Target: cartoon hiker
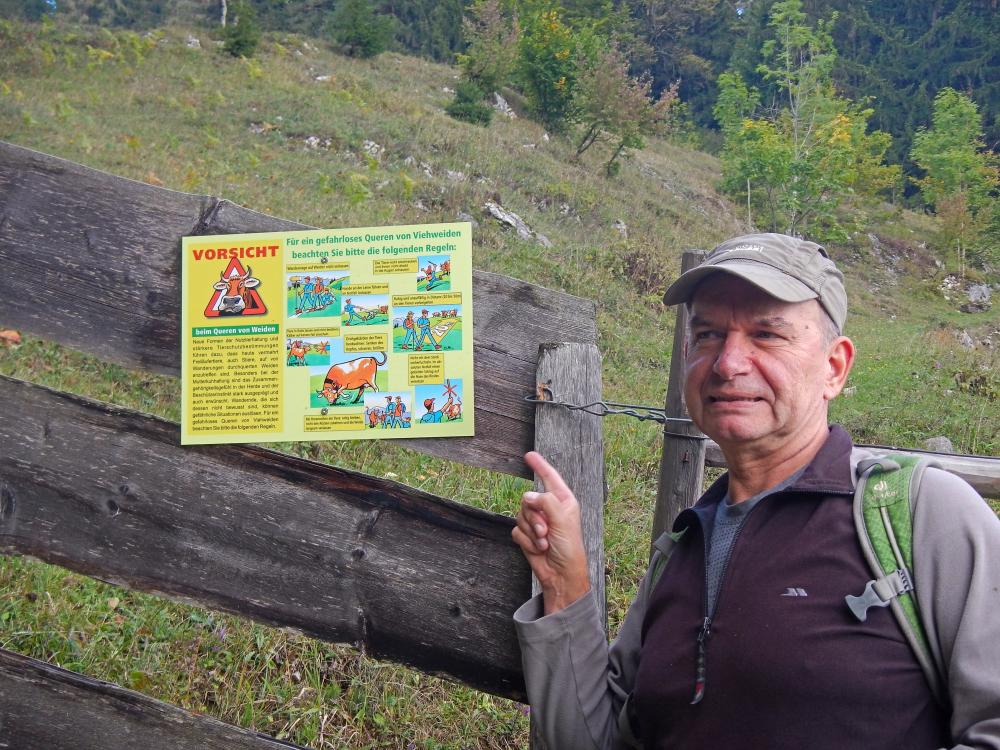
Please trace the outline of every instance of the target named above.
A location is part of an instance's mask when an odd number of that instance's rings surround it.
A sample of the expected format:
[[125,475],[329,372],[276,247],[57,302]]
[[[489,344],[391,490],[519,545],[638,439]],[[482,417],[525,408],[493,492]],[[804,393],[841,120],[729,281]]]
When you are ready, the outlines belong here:
[[395,415],[397,422],[397,426],[402,427],[408,427],[409,424],[408,420],[404,420],[405,410],[406,408],[401,399],[401,396],[397,395],[395,398],[395,406],[394,404]]
[[386,403],[384,407],[385,421],[383,424],[383,429],[388,428],[392,428],[396,426],[395,411],[391,395],[385,396]]
[[316,277],[314,292],[316,303],[316,308],[321,309],[325,308],[326,304],[325,300],[327,296],[327,289],[324,285],[322,278]]
[[304,295],[302,281],[297,277],[293,277],[292,282],[292,288],[295,298],[295,314],[297,315],[303,313],[303,299]]
[[426,289],[429,290],[437,283],[438,279],[436,274],[437,264],[428,261],[428,265],[424,270],[425,277],[427,280],[427,284]]
[[419,335],[415,351],[420,351],[423,347],[423,343],[425,339],[436,349],[440,350],[441,346],[435,343],[430,331],[430,321],[427,309],[423,309],[420,317],[415,322],[419,329]]
[[416,346],[416,329],[414,321],[414,312],[409,310],[403,322],[404,332],[405,330],[403,341],[401,345],[401,349],[408,349],[412,346]]
[[352,322],[356,317],[359,323],[364,323],[364,319],[355,311],[359,308],[353,304],[351,298],[346,298],[343,310],[348,316],[348,320],[343,325],[351,325]]
[[302,308],[304,312],[308,312],[315,307],[315,296],[314,292],[315,288],[315,284],[310,277],[306,276],[304,280],[303,289],[303,295]]
[[422,423],[440,423],[442,420],[442,412],[439,410],[435,411],[434,406],[435,398],[426,398],[423,403],[426,413],[422,415],[419,421]]

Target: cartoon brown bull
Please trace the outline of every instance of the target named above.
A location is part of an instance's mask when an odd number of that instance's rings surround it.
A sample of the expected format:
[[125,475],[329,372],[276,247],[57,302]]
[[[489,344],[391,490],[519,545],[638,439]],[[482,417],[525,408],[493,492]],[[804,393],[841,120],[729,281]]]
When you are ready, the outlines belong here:
[[333,405],[344,391],[357,389],[358,393],[351,403],[355,404],[361,401],[364,390],[368,388],[376,392],[379,390],[375,382],[376,378],[377,368],[385,364],[388,358],[383,352],[381,361],[371,356],[361,357],[331,366],[326,374],[322,390],[316,392]]

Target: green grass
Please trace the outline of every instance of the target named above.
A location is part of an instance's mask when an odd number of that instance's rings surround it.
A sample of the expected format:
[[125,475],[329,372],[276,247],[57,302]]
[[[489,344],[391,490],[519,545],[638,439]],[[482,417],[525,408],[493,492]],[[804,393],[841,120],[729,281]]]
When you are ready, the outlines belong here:
[[[475,216],[474,265],[596,300],[605,396],[610,400],[661,405],[667,380],[675,313],[660,304],[663,287],[676,275],[683,249],[704,248],[745,230],[740,209],[715,193],[720,171],[712,156],[659,140],[626,162],[618,178],[603,178],[599,148],[575,161],[571,143],[543,137],[542,128],[526,119],[496,118],[488,129],[457,122],[443,113],[457,70],[391,53],[366,61],[345,58],[291,36],[266,36],[257,59],[240,62],[220,52],[202,30],[200,51],[184,46],[189,29],[166,29],[150,39],[86,28],[0,26],[0,139],[169,188],[218,195],[258,210],[316,226],[333,227],[454,221],[459,211]],[[399,667],[377,663],[351,650],[102,584],[35,561],[0,559],[0,645],[138,689],[162,699],[316,748],[512,748],[527,746],[527,721],[521,706]],[[996,454],[1000,445],[997,356],[984,346],[966,352],[955,337],[964,328],[981,340],[1000,327],[1000,314],[962,315],[935,290],[942,274],[924,276],[927,263],[905,260],[895,274],[861,235],[854,244],[830,249],[847,270],[852,303],[847,332],[857,341],[860,359],[850,381],[855,395],[835,401],[833,415],[864,442],[915,445],[936,434],[948,435],[960,451]],[[605,419],[609,620],[616,627],[643,571],[658,474],[661,429],[650,423]],[[279,444],[279,450],[401,481],[427,491],[501,513],[512,513],[528,482],[412,453],[396,441]],[[0,373],[179,420],[178,381],[129,371],[28,336],[20,346],[0,350]],[[484,201],[497,198],[554,243],[552,249],[518,239],[481,215]],[[877,230],[919,253],[917,242],[933,238],[931,220],[888,210]],[[366,139],[385,147],[379,160],[365,152]],[[628,224],[627,239],[613,226],[618,219]]]

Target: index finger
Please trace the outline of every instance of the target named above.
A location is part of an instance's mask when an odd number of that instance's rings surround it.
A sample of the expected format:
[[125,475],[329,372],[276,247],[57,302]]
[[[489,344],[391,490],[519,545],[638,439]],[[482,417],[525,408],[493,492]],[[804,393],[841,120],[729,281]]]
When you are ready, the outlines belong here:
[[552,493],[562,500],[573,496],[572,492],[556,469],[539,453],[535,451],[531,451],[525,454],[525,461],[541,481],[546,491]]

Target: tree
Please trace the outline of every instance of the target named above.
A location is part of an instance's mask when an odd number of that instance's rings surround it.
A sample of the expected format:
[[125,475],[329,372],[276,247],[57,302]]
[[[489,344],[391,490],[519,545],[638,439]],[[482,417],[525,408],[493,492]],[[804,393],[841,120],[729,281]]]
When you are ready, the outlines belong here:
[[548,5],[528,14],[524,21],[523,32],[520,40],[517,70],[520,81],[529,104],[535,116],[550,130],[558,133],[565,132],[573,120],[574,89],[576,84],[577,64],[575,58],[579,40],[571,27],[564,22],[561,10],[556,6]]
[[344,0],[336,6],[330,20],[334,40],[346,49],[347,55],[368,58],[376,56],[385,50],[392,38],[394,25],[392,17],[377,14],[371,0]]
[[223,30],[224,50],[235,57],[252,57],[259,43],[261,36],[261,30],[256,18],[256,13],[253,7],[247,2],[232,3],[228,11],[230,19]]
[[520,37],[520,25],[515,11],[506,12],[500,0],[476,0],[469,8],[463,23],[464,36],[468,45],[465,51],[457,56],[458,63],[465,78],[476,85],[487,95],[505,84],[516,67]]
[[935,96],[931,128],[920,128],[914,136],[910,157],[926,175],[915,180],[926,203],[935,209],[942,221],[942,233],[945,243],[955,246],[960,273],[964,275],[967,250],[995,220],[998,187],[1000,183],[995,154],[986,149],[982,135],[982,118],[975,103],[967,96],[950,88],[944,88]]
[[730,72],[718,78],[719,96],[714,113],[726,140],[723,151],[724,188],[733,195],[745,195],[751,222],[754,209],[765,218],[771,230],[796,235],[808,229],[818,236],[835,237],[844,234],[844,225],[837,209],[847,202],[876,193],[898,181],[899,169],[882,163],[891,138],[883,133],[866,131],[872,111],[836,94],[830,75],[837,55],[829,31],[831,20],[811,26],[802,10],[801,0],[783,0],[773,5],[769,25],[773,36],[762,45],[759,73],[776,86],[782,97],[770,108],[762,109],[759,90],[748,87],[737,73]]
[[668,122],[673,104],[677,102],[677,86],[666,89],[655,103],[651,97],[652,80],[648,75],[636,78],[630,75],[630,64],[624,53],[613,44],[607,46],[594,55],[583,57],[578,64],[575,108],[576,116],[583,127],[583,134],[577,145],[577,156],[581,155],[600,140],[608,140],[612,147],[612,155],[605,165],[605,171],[610,175],[618,172],[619,164],[618,159],[631,149],[644,147],[643,136],[651,133]]

